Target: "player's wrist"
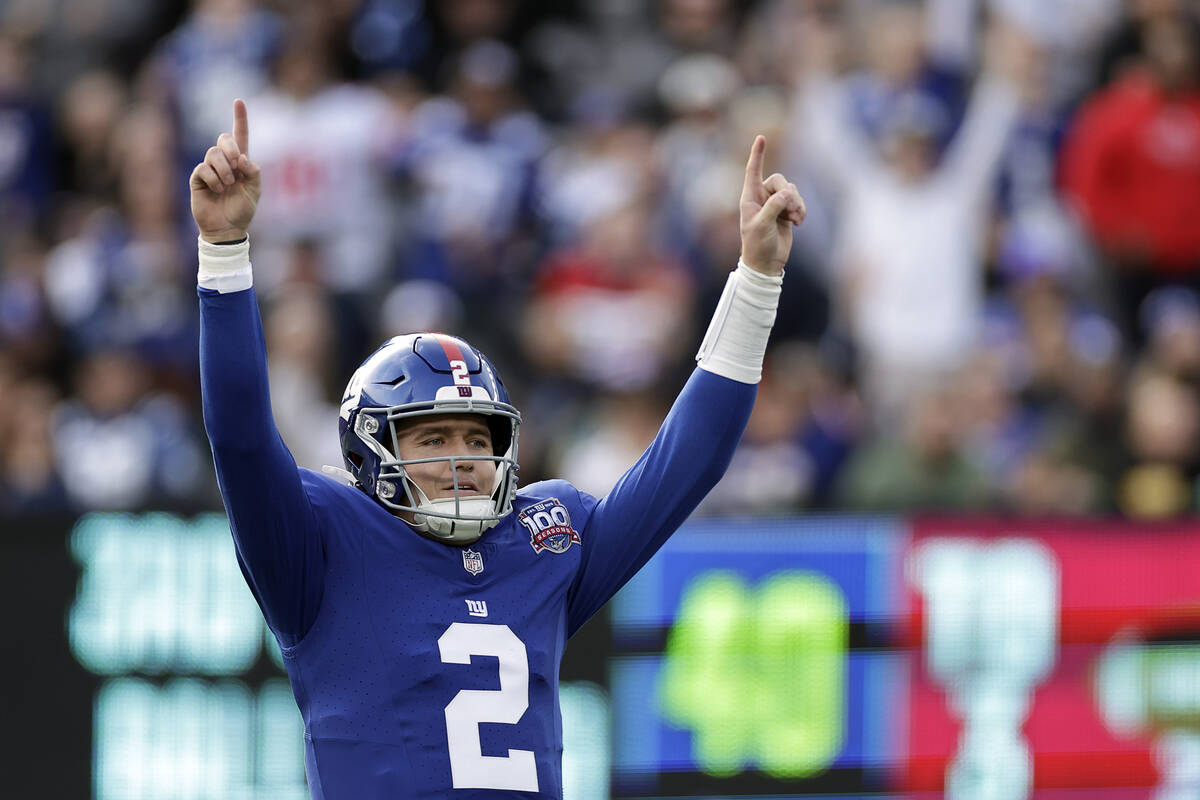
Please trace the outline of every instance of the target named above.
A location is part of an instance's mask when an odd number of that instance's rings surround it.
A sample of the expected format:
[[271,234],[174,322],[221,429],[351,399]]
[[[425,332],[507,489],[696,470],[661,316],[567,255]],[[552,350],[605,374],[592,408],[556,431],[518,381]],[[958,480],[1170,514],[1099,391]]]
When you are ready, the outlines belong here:
[[744,257],[740,257],[737,266],[738,271],[751,280],[764,280],[769,281],[771,285],[780,285],[784,274],[784,267],[782,263],[773,264],[768,267],[749,263]]
[[748,258],[744,251],[739,258],[738,265],[754,272],[773,277],[782,275],[784,271],[784,263],[775,261],[771,259],[760,259],[752,256]]
[[732,271],[697,356],[697,362],[702,369],[742,383],[754,384],[759,382],[767,343],[775,317],[784,275],[766,275],[739,261],[738,268]]
[[236,244],[248,238],[248,231],[244,229],[234,228],[227,228],[213,231],[207,231],[201,230],[199,234],[200,239],[208,243],[218,245]]
[[226,243],[213,242],[206,239],[203,234],[198,239],[198,264],[197,281],[200,288],[214,290],[223,294],[249,289],[253,283],[251,266],[249,255],[249,238],[244,232],[240,241],[222,240]]

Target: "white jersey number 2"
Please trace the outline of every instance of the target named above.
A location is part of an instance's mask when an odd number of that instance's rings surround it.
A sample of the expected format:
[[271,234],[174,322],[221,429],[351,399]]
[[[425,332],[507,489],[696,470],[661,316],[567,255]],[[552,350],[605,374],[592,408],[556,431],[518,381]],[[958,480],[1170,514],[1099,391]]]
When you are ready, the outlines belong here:
[[525,644],[505,625],[457,622],[452,624],[438,640],[441,662],[452,664],[470,664],[472,656],[490,656],[499,659],[500,690],[460,690],[444,709],[453,788],[477,788],[522,791],[538,791],[538,781],[533,751],[509,749],[507,756],[482,756],[479,723],[517,724],[528,707],[529,668]]

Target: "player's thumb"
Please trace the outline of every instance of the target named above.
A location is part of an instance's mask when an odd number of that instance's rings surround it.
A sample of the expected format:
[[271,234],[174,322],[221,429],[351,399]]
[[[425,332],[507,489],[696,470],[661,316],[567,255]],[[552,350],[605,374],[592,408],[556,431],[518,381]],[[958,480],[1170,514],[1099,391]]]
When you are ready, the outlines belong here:
[[238,171],[240,175],[242,183],[246,191],[256,200],[262,192],[262,174],[260,166],[243,154],[238,161]]
[[261,178],[261,167],[244,155],[243,154],[239,160],[239,168],[248,179],[257,180]]
[[756,216],[754,222],[758,225],[767,225],[776,222],[780,216],[787,209],[789,198],[786,192],[781,191],[777,191],[768,198],[761,209]]
[[239,171],[248,184],[253,186],[257,186],[261,184],[261,168],[244,154],[239,157],[237,166]]

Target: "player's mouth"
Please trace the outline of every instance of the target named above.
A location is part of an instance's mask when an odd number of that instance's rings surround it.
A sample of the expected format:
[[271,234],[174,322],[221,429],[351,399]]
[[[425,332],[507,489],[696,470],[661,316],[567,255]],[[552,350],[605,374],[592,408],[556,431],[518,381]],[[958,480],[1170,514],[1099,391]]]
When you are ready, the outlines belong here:
[[[469,481],[460,481],[457,486],[459,493],[470,494],[478,494],[480,493],[476,484]],[[451,485],[443,487],[443,490],[453,493],[456,487],[452,484]]]

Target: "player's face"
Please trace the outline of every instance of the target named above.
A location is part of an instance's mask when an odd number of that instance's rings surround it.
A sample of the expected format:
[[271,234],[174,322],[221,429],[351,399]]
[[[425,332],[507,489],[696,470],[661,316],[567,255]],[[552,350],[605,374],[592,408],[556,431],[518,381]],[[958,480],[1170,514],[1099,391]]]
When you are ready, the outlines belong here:
[[[398,428],[399,457],[404,460],[461,456],[494,456],[491,433],[483,419],[477,416],[458,414],[422,416]],[[453,470],[448,460],[405,465],[405,470],[410,479],[421,489],[430,500],[454,497],[456,471],[459,491],[462,497],[490,495],[494,487],[497,469],[496,461],[482,459],[458,460]]]

